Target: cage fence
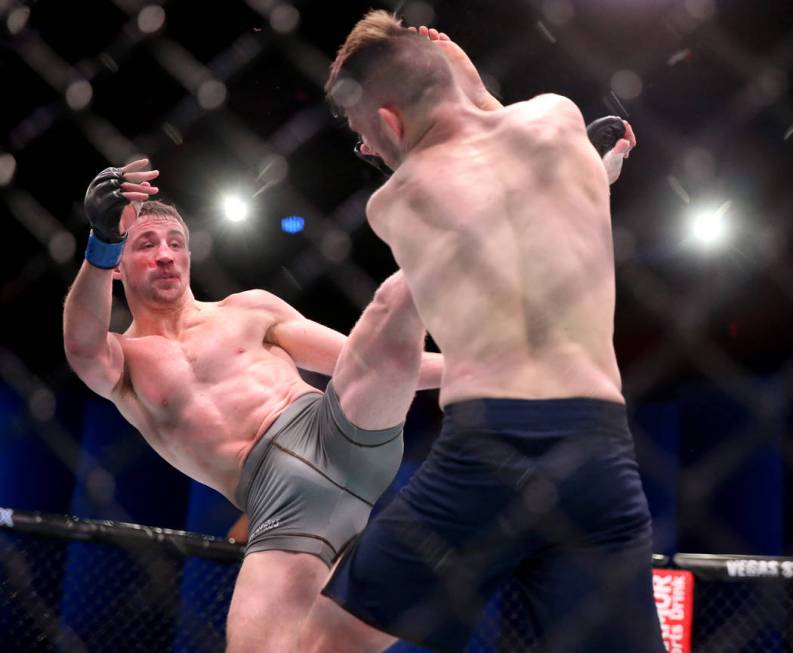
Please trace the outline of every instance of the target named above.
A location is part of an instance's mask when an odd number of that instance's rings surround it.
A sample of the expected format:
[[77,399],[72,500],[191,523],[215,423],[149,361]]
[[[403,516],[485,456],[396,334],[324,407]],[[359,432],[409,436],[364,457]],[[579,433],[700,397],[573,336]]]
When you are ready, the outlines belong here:
[[[0,536],[0,640],[4,653],[64,652],[93,653],[136,651],[221,652],[225,646],[225,619],[243,552],[242,546],[230,540],[179,531],[139,525],[2,509]],[[655,596],[667,648],[670,653],[787,653],[793,646],[793,558],[679,554],[674,557],[653,556]],[[468,653],[520,653],[533,651],[536,645],[527,611],[525,589],[512,580],[491,599],[469,645]],[[422,651],[413,645],[397,644],[394,650]]]

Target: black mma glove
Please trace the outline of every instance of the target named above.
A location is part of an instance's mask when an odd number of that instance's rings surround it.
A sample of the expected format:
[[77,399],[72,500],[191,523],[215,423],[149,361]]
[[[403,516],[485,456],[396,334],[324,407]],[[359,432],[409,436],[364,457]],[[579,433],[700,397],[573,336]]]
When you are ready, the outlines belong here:
[[126,234],[120,235],[119,226],[122,213],[128,202],[122,195],[123,174],[120,168],[110,167],[100,172],[89,184],[84,201],[85,213],[92,228],[85,256],[87,261],[96,267],[103,269],[111,269],[116,267],[121,257],[126,239]]
[[590,141],[596,149],[601,158],[615,146],[617,142],[625,136],[626,129],[622,119],[616,116],[607,116],[594,121],[587,126],[587,134]]

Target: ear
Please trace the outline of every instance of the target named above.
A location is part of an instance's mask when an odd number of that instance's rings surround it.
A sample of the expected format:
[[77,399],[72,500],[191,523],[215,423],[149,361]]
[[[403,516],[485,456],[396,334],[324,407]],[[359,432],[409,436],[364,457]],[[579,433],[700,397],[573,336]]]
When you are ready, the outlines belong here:
[[387,107],[380,107],[377,112],[379,117],[383,123],[387,132],[398,142],[401,142],[404,132],[404,125],[400,116],[394,110]]
[[121,280],[121,276],[120,265],[114,268],[112,274],[113,280]]

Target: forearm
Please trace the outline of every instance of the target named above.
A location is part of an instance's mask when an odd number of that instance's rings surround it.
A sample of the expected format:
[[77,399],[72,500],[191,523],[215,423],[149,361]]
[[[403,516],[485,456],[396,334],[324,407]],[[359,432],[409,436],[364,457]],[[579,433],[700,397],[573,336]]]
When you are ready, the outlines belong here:
[[292,357],[298,367],[302,369],[330,376],[333,372],[340,353],[347,339],[344,335],[334,330],[309,320],[300,320],[280,327],[278,336],[275,336],[275,342],[284,348]]
[[444,365],[442,354],[425,352],[422,357],[421,365],[417,389],[419,390],[439,388],[442,380]]
[[112,270],[103,270],[84,262],[67,295],[64,307],[64,344],[67,354],[84,358],[93,358],[106,350],[112,305]]

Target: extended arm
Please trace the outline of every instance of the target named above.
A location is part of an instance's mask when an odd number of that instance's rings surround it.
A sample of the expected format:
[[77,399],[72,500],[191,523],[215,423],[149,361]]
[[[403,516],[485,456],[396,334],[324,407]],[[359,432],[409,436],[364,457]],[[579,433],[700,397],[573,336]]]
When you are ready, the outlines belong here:
[[[491,111],[503,108],[501,102],[487,90],[478,71],[464,50],[445,34],[435,29],[422,26],[418,28],[407,28],[435,42],[444,54],[459,86],[470,100],[482,110]],[[609,129],[603,129],[604,123],[610,120],[620,121],[613,116],[599,119],[590,124],[587,129],[590,139],[598,150],[604,165],[611,185],[619,178],[624,159],[628,158],[630,150],[636,146],[636,139],[630,124],[623,120],[624,128],[624,135],[618,135]],[[365,156],[371,154],[363,150],[364,158],[380,169],[379,162],[372,160],[377,157]],[[605,143],[609,143],[607,148],[600,147]]]
[[123,353],[117,337],[109,332],[112,298],[112,271],[95,267],[86,261],[82,266],[67,296],[64,308],[64,346],[68,362],[81,379],[93,390],[104,397],[109,397],[120,379],[123,369]]
[[143,201],[158,190],[146,183],[158,175],[156,171],[140,172],[149,161],[141,159],[121,169],[109,168],[103,171],[91,182],[85,200],[85,210],[92,227],[86,258],[66,298],[64,309],[64,344],[66,356],[73,369],[90,388],[102,396],[109,397],[118,383],[123,371],[123,352],[117,336],[109,332],[112,303],[113,269],[118,262],[123,248],[124,236],[121,232],[135,217],[135,210],[128,202]]
[[299,368],[330,376],[333,372],[339,355],[347,337],[343,334],[306,318],[284,302],[277,299],[276,320],[267,332],[266,339],[285,350],[291,357]]
[[[631,150],[636,146],[637,142],[631,126],[627,121],[622,120],[622,125],[625,127],[622,136],[616,135],[605,143],[613,146],[607,149],[604,154],[602,149],[598,150],[601,155],[603,163],[607,173],[609,184],[612,184],[619,178],[624,160],[628,158]],[[603,118],[591,124],[588,128],[588,133],[597,149],[598,144],[594,140],[592,134],[594,126],[601,121],[607,120],[607,118]],[[615,117],[611,117],[616,123],[619,119]]]
[[[266,339],[284,349],[299,368],[331,376],[334,371],[338,358],[347,339],[345,335],[306,318],[286,303],[270,294],[271,309],[276,319],[266,334]],[[440,387],[443,370],[443,358],[441,354],[431,353],[423,353],[418,389],[430,389]]]

